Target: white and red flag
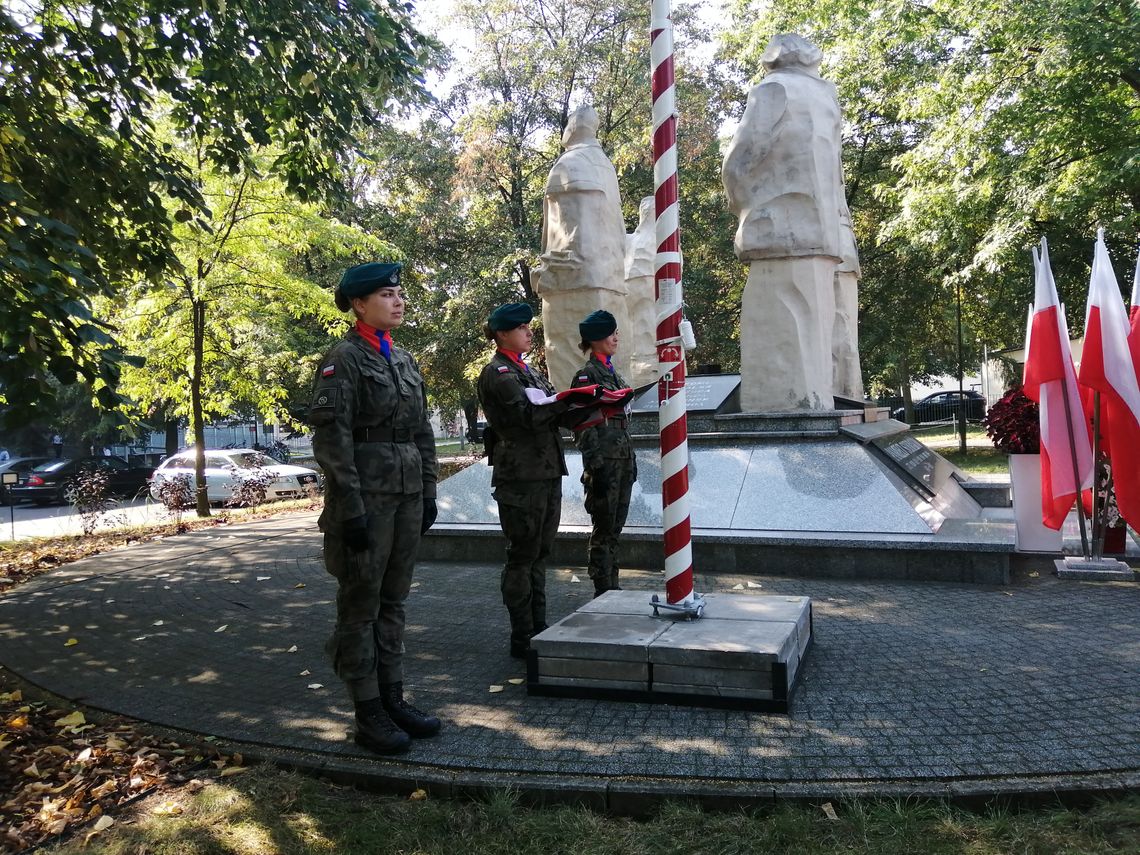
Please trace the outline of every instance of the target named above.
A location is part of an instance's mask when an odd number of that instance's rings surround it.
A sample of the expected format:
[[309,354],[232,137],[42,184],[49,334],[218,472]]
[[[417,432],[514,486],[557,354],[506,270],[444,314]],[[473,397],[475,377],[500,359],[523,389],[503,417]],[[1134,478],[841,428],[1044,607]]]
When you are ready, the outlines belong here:
[[1133,528],[1140,528],[1140,389],[1129,340],[1130,328],[1129,319],[1104,241],[1102,228],[1098,233],[1094,254],[1086,314],[1084,346],[1078,380],[1084,386],[1101,394],[1100,431],[1105,455],[1110,460],[1117,502],[1121,515]]
[[1138,252],[1131,296],[1130,313],[1130,326],[1129,340],[1134,366],[1140,371],[1140,252]]
[[1039,258],[1034,250],[1035,292],[1030,329],[1027,337],[1023,384],[1025,394],[1039,404],[1042,493],[1042,521],[1048,527],[1059,531],[1080,490],[1091,488],[1093,473],[1093,460],[1089,425],[1081,404],[1064,315],[1059,302],[1049,262],[1047,242],[1042,238]]

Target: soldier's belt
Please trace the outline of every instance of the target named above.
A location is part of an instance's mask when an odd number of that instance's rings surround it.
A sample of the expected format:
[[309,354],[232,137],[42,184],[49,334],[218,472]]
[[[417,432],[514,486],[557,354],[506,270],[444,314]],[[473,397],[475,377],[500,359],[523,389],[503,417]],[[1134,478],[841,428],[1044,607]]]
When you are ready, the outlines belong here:
[[408,428],[396,428],[380,426],[376,427],[360,428],[353,430],[353,439],[357,442],[412,442],[414,438],[414,431]]

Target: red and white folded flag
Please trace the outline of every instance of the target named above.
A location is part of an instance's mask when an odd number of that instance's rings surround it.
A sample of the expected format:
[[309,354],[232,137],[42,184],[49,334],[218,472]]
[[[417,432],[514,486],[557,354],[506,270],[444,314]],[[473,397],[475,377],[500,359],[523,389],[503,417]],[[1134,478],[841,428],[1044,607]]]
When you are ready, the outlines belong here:
[[[1130,328],[1128,316],[1100,229],[1095,246],[1086,312],[1084,345],[1078,380],[1085,387],[1101,394],[1100,430],[1103,452],[1110,461],[1118,508],[1125,521],[1135,528],[1140,528],[1140,386],[1130,344],[1130,333],[1135,334],[1134,326]],[[1091,394],[1085,398],[1092,416]]]
[[1027,336],[1023,383],[1025,395],[1039,404],[1042,493],[1042,520],[1047,527],[1059,530],[1081,490],[1092,487],[1093,467],[1090,429],[1082,407],[1064,314],[1059,302],[1049,262],[1047,242],[1042,237],[1040,255],[1034,250],[1035,294]]
[[536,405],[545,405],[558,401],[569,401],[569,411],[588,410],[581,419],[573,424],[573,430],[581,430],[601,423],[607,419],[617,417],[626,413],[635,391],[629,387],[616,390],[604,389],[599,393],[598,383],[585,386],[576,387],[551,395],[547,395],[538,389],[528,387],[524,390],[529,401]]

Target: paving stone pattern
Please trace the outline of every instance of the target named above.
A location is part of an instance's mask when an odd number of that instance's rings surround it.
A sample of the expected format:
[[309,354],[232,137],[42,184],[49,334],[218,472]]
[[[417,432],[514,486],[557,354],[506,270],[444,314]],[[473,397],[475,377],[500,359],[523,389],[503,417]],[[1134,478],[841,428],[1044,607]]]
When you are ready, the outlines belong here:
[[[814,641],[789,715],[526,696],[523,666],[507,656],[508,625],[498,592],[498,565],[427,563],[420,566],[408,605],[406,681],[415,703],[442,716],[446,727],[439,738],[416,743],[403,768],[591,776],[651,776],[763,782],[885,782],[1135,772],[1140,769],[1140,591],[1136,584],[1062,581],[1044,574],[1005,587],[788,578],[698,572],[698,591],[811,596],[814,609]],[[49,574],[0,597],[0,663],[41,687],[94,707],[185,730],[267,747],[322,752],[334,763],[367,756],[347,739],[351,709],[321,650],[333,618],[334,581],[323,570],[314,518],[307,515],[210,530],[100,555]],[[582,569],[558,567],[548,573],[549,612],[557,618],[588,602],[593,590]],[[623,573],[626,589],[661,590],[660,574]]]

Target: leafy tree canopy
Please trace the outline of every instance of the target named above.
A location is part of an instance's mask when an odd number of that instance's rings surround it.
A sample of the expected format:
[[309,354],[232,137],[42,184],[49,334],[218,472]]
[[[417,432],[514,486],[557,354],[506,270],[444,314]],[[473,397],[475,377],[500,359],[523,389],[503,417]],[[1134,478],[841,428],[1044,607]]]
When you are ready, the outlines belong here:
[[35,415],[53,402],[49,374],[65,384],[81,380],[95,389],[104,407],[121,402],[115,391],[126,356],[108,328],[90,313],[90,297],[113,294],[124,282],[176,273],[175,222],[209,226],[209,204],[170,142],[155,132],[156,107],[162,104],[178,136],[198,143],[203,160],[230,174],[252,173],[256,152],[271,145],[277,156],[268,167],[293,195],[312,200],[334,189],[359,127],[373,124],[392,101],[406,101],[423,94],[420,73],[432,44],[410,23],[411,4],[380,0],[342,0],[334,4],[312,0],[175,0],[101,0],[97,4],[33,2],[0,7],[0,239],[6,246],[0,261],[5,307],[0,326],[0,398],[11,421]]

